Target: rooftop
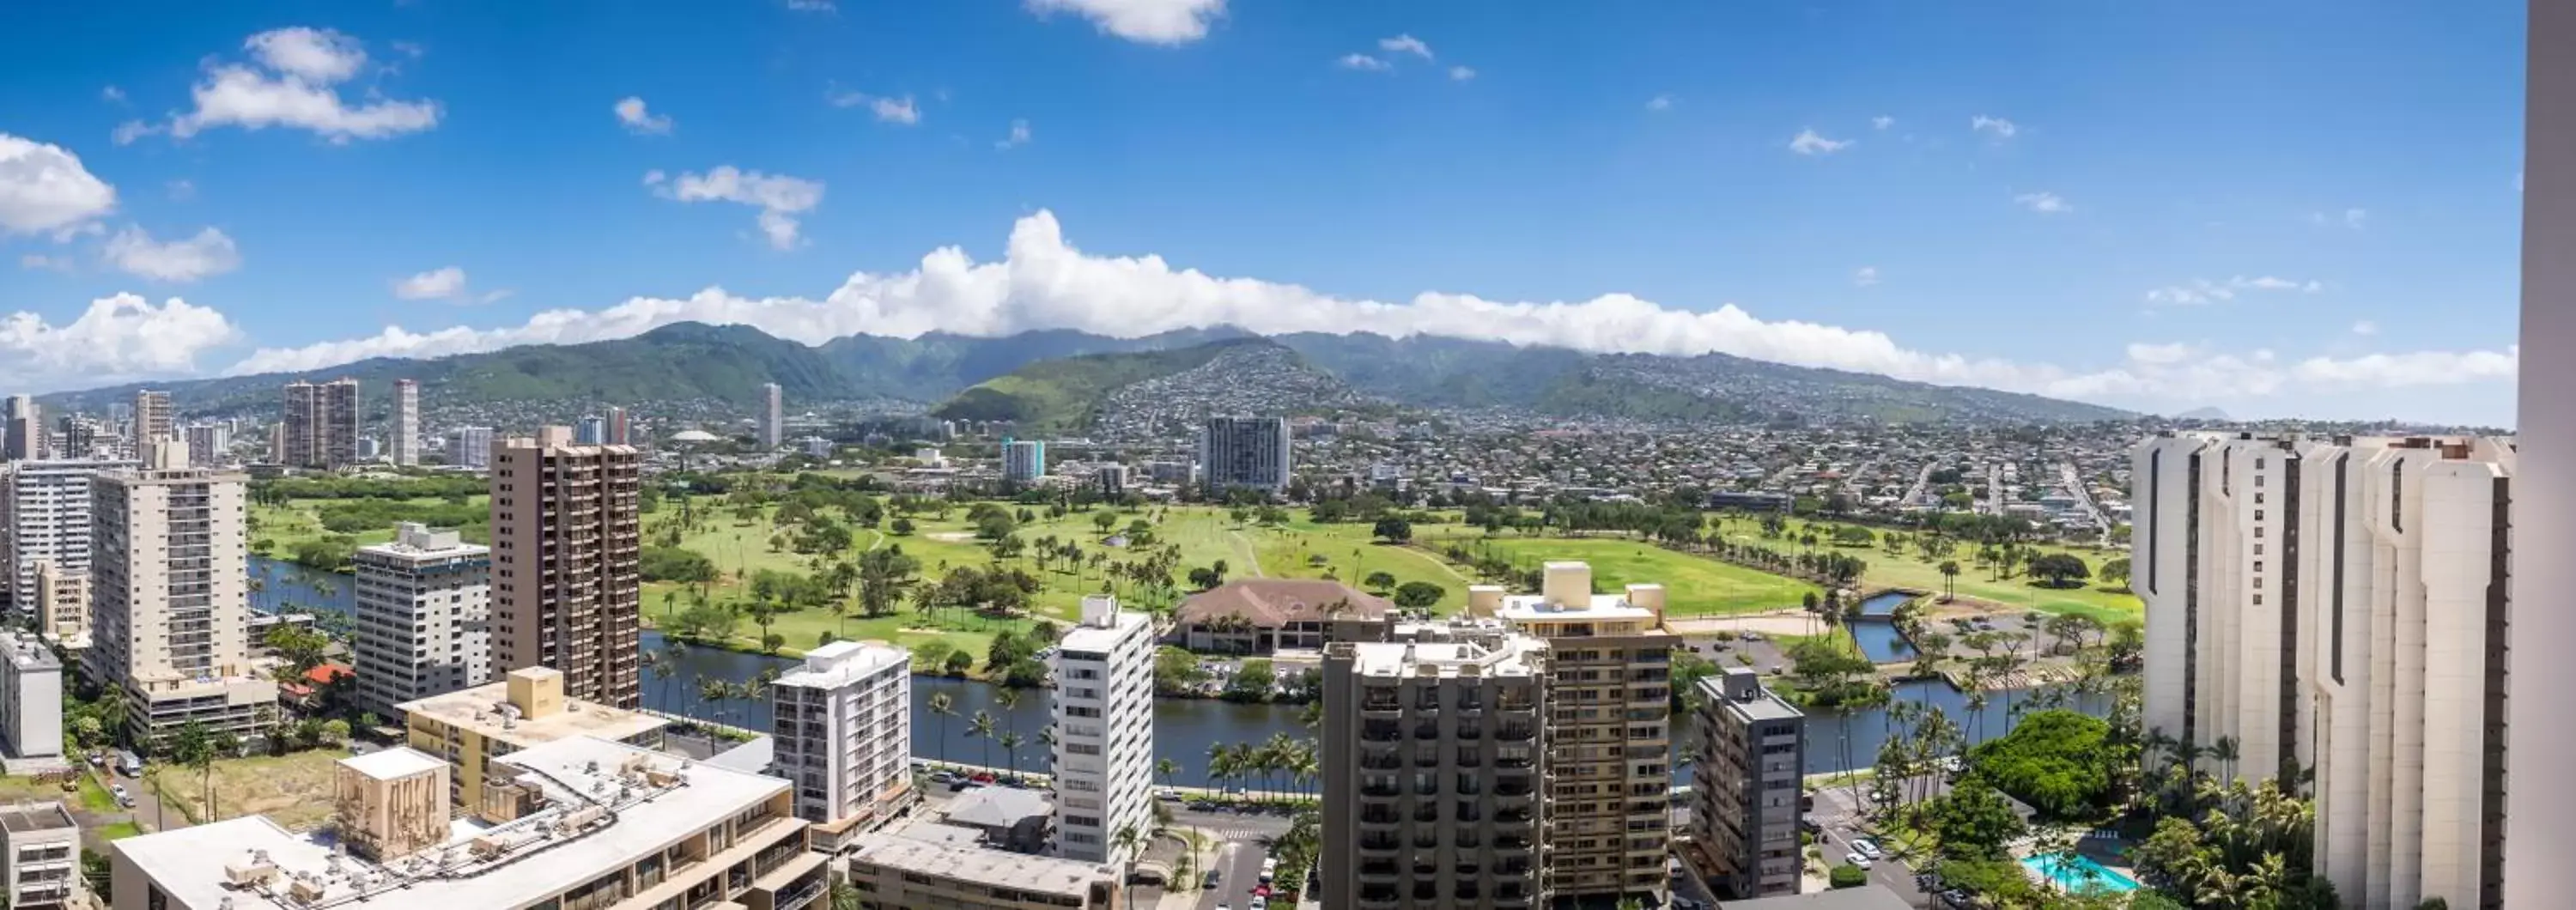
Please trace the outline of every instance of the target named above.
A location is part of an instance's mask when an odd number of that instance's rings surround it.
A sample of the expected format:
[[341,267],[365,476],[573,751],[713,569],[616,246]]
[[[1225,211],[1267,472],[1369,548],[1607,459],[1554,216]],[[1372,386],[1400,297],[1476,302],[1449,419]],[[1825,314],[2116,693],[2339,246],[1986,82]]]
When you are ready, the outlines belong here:
[[380,780],[389,780],[403,778],[426,772],[446,769],[445,763],[436,757],[408,748],[390,748],[341,760],[339,765]]
[[1505,677],[1529,676],[1539,672],[1538,659],[1546,653],[1546,643],[1533,638],[1515,635],[1502,638],[1494,646],[1464,641],[1404,643],[1350,643],[1356,672],[1364,676],[1415,676],[1419,675]]
[[950,823],[988,828],[1008,828],[1029,817],[1049,815],[1053,810],[1053,804],[1047,797],[1035,791],[999,786],[986,786],[967,791],[948,805],[944,815]]
[[808,651],[804,667],[782,674],[773,684],[779,685],[833,689],[867,678],[894,667],[909,667],[911,656],[907,650],[880,642],[839,641]]
[[1724,902],[1723,910],[1904,910],[1910,906],[1905,899],[1883,886],[1871,885],[1867,887],[1832,890],[1749,900]]
[[19,634],[0,635],[0,658],[6,658],[18,671],[43,670],[59,670],[63,667],[52,651],[33,635]]
[[[785,790],[787,781],[704,765],[600,739],[575,738],[533,747],[509,756],[502,764],[533,772],[526,776],[547,791],[548,808],[497,827],[460,823],[449,842],[381,867],[338,853],[328,832],[291,833],[263,816],[249,816],[121,840],[117,849],[181,906],[243,910],[301,910],[363,897],[369,910],[450,910],[454,908],[522,906],[591,881],[606,870],[623,867]],[[266,885],[233,886],[233,876],[264,865],[277,873]],[[321,899],[298,902],[287,895],[290,882],[319,887]],[[671,786],[654,786],[647,772],[677,775]],[[497,853],[477,846],[504,845]]]
[[1590,596],[1588,605],[1569,604],[1560,606],[1549,604],[1543,595],[1507,595],[1497,615],[1511,621],[1623,620],[1653,620],[1656,616],[1654,611],[1631,605],[1624,594],[1596,594]]
[[521,746],[581,736],[593,736],[611,740],[628,739],[669,725],[664,718],[570,698],[563,699],[564,710],[548,716],[535,718],[518,717],[515,709],[506,710],[509,681],[505,680],[398,705],[407,715],[428,716],[448,725]]
[[25,832],[70,829],[76,828],[76,824],[61,803],[57,802],[42,803],[26,803],[0,807],[0,826],[11,832]]
[[1094,883],[1116,883],[1120,876],[1116,866],[1026,855],[991,849],[953,846],[878,832],[855,838],[849,861],[869,864],[999,888],[1085,899]]
[[1059,641],[1062,650],[1104,653],[1112,651],[1136,630],[1142,628],[1150,631],[1151,617],[1142,611],[1120,611],[1106,620],[1107,625],[1076,625]]
[[1279,627],[1293,621],[1314,621],[1326,618],[1328,611],[1361,619],[1382,617],[1394,608],[1391,601],[1359,591],[1337,581],[1314,579],[1262,579],[1237,579],[1184,599],[1177,608],[1177,621],[1186,624],[1222,616],[1240,616],[1258,626]]
[[1753,698],[1732,698],[1727,695],[1721,677],[1710,676],[1701,678],[1696,684],[1706,704],[1723,707],[1754,722],[1791,719],[1805,716],[1802,711],[1765,687],[1757,687]]

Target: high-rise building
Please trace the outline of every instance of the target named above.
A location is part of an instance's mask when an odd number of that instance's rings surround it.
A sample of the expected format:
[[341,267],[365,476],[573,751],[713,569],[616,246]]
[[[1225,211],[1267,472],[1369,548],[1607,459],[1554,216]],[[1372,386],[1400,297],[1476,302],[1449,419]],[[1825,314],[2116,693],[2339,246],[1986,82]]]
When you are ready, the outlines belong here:
[[785,438],[782,390],[778,383],[763,383],[762,388],[762,408],[759,426],[761,443],[764,448],[775,449],[781,446]]
[[1205,419],[1198,445],[1198,456],[1204,481],[1212,497],[1233,489],[1251,489],[1273,496],[1285,490],[1291,473],[1291,433],[1285,417],[1218,416]]
[[773,709],[774,769],[797,783],[795,814],[813,824],[813,845],[824,852],[839,853],[851,838],[887,820],[920,795],[912,786],[910,720],[910,652],[882,643],[836,642],[808,651],[804,666],[781,676],[769,686]]
[[192,462],[197,466],[214,466],[230,462],[231,437],[229,428],[223,424],[201,424],[186,427],[183,434],[188,445]]
[[1322,904],[1338,908],[1546,907],[1551,897],[1543,856],[1550,842],[1549,773],[1552,688],[1547,644],[1488,625],[1445,641],[1429,634],[1414,642],[1336,642],[1325,648],[1320,756],[1323,815],[1319,845]]
[[359,385],[356,379],[345,378],[324,383],[290,382],[284,387],[283,424],[285,428],[283,463],[292,466],[335,470],[358,462]]
[[1764,687],[1758,672],[1748,667],[1725,667],[1715,676],[1700,679],[1694,727],[1698,742],[1690,809],[1690,839],[1682,853],[1722,897],[1744,900],[1799,893],[1802,877],[1800,830],[1804,751],[1804,713]]
[[1002,446],[1003,462],[1002,478],[1005,483],[1018,485],[1034,483],[1047,473],[1044,442],[1037,440],[1015,440],[1005,439]]
[[2309,438],[2197,433],[2152,437],[2134,450],[2138,502],[2132,576],[2148,606],[2145,725],[2196,747],[2235,745],[2234,773],[2256,779],[2312,768],[2317,868],[2352,907],[2405,909],[2436,896],[2457,907],[2503,907],[2504,847],[2512,489],[2518,454],[2508,440],[2431,438]]
[[625,709],[639,708],[640,510],[641,457],[631,446],[574,446],[569,428],[550,425],[533,437],[518,437],[495,443],[491,451],[490,504],[494,580],[492,637],[496,670],[545,665],[563,672],[568,695]]
[[6,460],[13,461],[40,459],[46,457],[48,432],[41,417],[41,410],[30,395],[12,395],[7,402],[5,453]]
[[1587,748],[1556,759],[1550,838],[1550,886],[1559,898],[1617,900],[1635,896],[1659,907],[1668,884],[1665,862],[1670,834],[1670,657],[1677,638],[1663,628],[1664,590],[1659,584],[1630,584],[1622,594],[1593,594],[1591,569],[1583,562],[1545,563],[1541,594],[1508,596],[1497,586],[1471,586],[1469,612],[1478,616],[1496,616],[1516,630],[1548,641],[1556,678],[1553,741],[1585,743]]
[[1079,623],[1063,637],[1052,660],[1056,685],[1052,698],[1055,736],[1052,765],[1057,787],[1054,823],[1057,854],[1072,860],[1118,863],[1133,858],[1134,849],[1120,846],[1119,832],[1132,829],[1140,840],[1153,830],[1151,779],[1154,751],[1152,672],[1155,645],[1153,624],[1148,613],[1121,610],[1114,596],[1096,595],[1083,598]]
[[455,530],[435,530],[408,521],[399,525],[393,541],[359,548],[354,555],[356,610],[354,661],[361,705],[384,718],[399,717],[398,704],[480,685],[491,679],[489,549],[463,542]]
[[448,454],[447,461],[451,465],[480,470],[488,469],[495,437],[492,428],[477,426],[452,427],[447,442]]
[[123,460],[35,461],[12,462],[0,479],[0,541],[0,564],[9,574],[6,592],[13,612],[26,617],[39,612],[38,565],[47,564],[64,576],[86,576],[90,568],[93,533],[91,485],[98,473],[135,467],[137,462]]
[[393,382],[391,445],[391,461],[395,466],[406,467],[418,465],[420,456],[419,393],[417,381],[410,379],[398,379]]
[[0,634],[0,747],[11,760],[58,760],[64,755],[62,702],[64,696],[63,665],[51,649],[34,636],[11,632]]
[[615,445],[632,445],[631,428],[631,418],[626,408],[617,406],[607,408],[606,419],[606,444]]
[[137,446],[145,442],[176,438],[176,416],[169,393],[165,391],[141,390],[135,394],[132,440]]
[[100,440],[104,437],[112,437],[112,433],[102,433],[102,427],[87,415],[71,414],[60,419],[58,437],[49,445],[52,451],[62,457],[74,459],[87,459],[101,456]]
[[255,733],[259,708],[276,706],[277,686],[250,664],[245,474],[189,466],[184,443],[147,445],[140,467],[100,473],[92,482],[92,648],[84,655],[92,678],[125,696],[127,728],[137,741],[164,735],[189,722],[241,734]]
[[1123,496],[1128,487],[1128,468],[1122,464],[1109,464],[1099,467],[1095,474],[1096,489],[1102,497],[1114,499]]
[[2576,395],[2576,359],[2539,354],[2567,349],[2576,336],[2576,258],[2566,254],[2576,246],[2576,56],[2564,51],[2576,42],[2576,5],[2527,3],[2526,81],[2522,194],[2519,344],[2536,355],[2518,358],[2516,445],[2522,459],[2514,487],[2513,525],[2520,548],[2542,557],[2521,561],[2512,574],[2513,634],[2533,647],[2509,659],[2507,722],[2515,735],[2503,784],[2513,836],[2506,845],[2505,885],[2514,907],[2576,907],[2576,876],[2567,875],[2567,844],[2576,842],[2576,782],[2562,771],[2576,764],[2576,720],[2567,709],[2566,694],[2576,690],[2576,662],[2538,651],[2576,638],[2576,614],[2556,602],[2576,586],[2576,560],[2559,558],[2576,540]]
[[607,419],[601,416],[592,415],[582,417],[576,422],[574,440],[577,445],[605,445],[607,438]]

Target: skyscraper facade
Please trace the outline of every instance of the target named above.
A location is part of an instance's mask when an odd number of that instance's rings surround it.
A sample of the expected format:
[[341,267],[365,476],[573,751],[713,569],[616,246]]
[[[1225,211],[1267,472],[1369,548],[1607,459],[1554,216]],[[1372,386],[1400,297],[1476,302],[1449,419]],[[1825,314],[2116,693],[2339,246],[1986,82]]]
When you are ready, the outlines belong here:
[[[1083,599],[1079,623],[1063,637],[1053,658],[1053,715],[1056,740],[1052,756],[1057,789],[1054,823],[1056,851],[1065,858],[1093,862],[1121,862],[1133,857],[1153,829],[1151,779],[1154,756],[1152,669],[1155,645],[1152,618],[1142,611],[1123,611],[1114,597],[1096,594]],[[1139,839],[1134,847],[1122,845],[1119,833],[1131,829]]]
[[227,463],[230,459],[229,455],[231,443],[230,431],[225,424],[199,424],[186,427],[182,434],[187,443],[191,461],[198,466],[213,466]]
[[450,428],[447,443],[449,464],[478,470],[489,469],[495,434],[490,427],[472,426]]
[[582,445],[606,445],[607,435],[607,421],[605,417],[594,415],[581,417],[575,426],[575,443]]
[[410,379],[398,379],[393,382],[391,444],[390,459],[395,466],[405,467],[418,465],[420,456],[419,425],[419,392],[417,382]]
[[773,710],[774,769],[797,783],[796,815],[814,824],[811,841],[817,849],[836,853],[853,837],[888,819],[920,794],[912,787],[910,719],[910,652],[890,645],[844,641],[809,650],[803,667],[783,674],[769,686]]
[[765,383],[762,387],[762,409],[759,423],[760,441],[764,448],[775,449],[781,446],[785,438],[782,390],[778,383]]
[[496,442],[491,451],[490,504],[493,565],[493,645],[496,672],[541,665],[562,671],[567,696],[627,709],[639,708],[640,511],[641,457],[631,446],[575,446],[569,428],[551,425],[534,436]]
[[1291,473],[1291,434],[1286,419],[1278,417],[1220,416],[1205,419],[1197,448],[1203,479],[1212,498],[1233,489],[1249,489],[1273,496],[1285,490]]
[[147,446],[141,466],[102,473],[92,480],[92,646],[85,656],[92,677],[127,699],[126,725],[135,742],[155,739],[193,721],[215,731],[254,734],[261,708],[275,708],[277,689],[250,661],[245,474],[188,466],[184,443]]
[[0,533],[0,566],[6,566],[9,578],[5,592],[14,613],[30,617],[40,612],[39,566],[49,566],[61,577],[86,577],[90,569],[93,534],[92,482],[99,473],[134,468],[137,462],[125,460],[38,461],[13,462],[0,477]]
[[1006,484],[1021,485],[1033,483],[1047,474],[1045,444],[1041,440],[1013,440],[1005,439],[1003,443],[1002,479]]
[[625,407],[611,406],[606,411],[606,444],[615,445],[632,445],[630,415]]
[[1764,687],[1757,670],[1731,666],[1698,681],[1694,730],[1698,739],[1689,816],[1691,840],[1684,855],[1722,897],[1747,900],[1799,892],[1802,880],[1800,827],[1804,766],[1804,713]]
[[30,395],[12,395],[8,400],[6,419],[5,458],[10,461],[32,460],[46,457],[46,443],[48,432],[41,418],[41,410]]
[[481,685],[493,678],[490,642],[490,555],[487,547],[463,542],[455,530],[434,530],[415,523],[402,523],[391,542],[358,548],[354,555],[356,610],[354,661],[361,705],[383,718],[400,717],[396,705]]
[[169,393],[165,391],[141,390],[136,393],[133,421],[133,443],[139,446],[142,442],[175,438],[176,430],[175,413]]
[[357,463],[359,396],[358,381],[346,378],[324,383],[290,382],[285,386],[283,407],[284,443],[283,464],[318,469],[337,469]]

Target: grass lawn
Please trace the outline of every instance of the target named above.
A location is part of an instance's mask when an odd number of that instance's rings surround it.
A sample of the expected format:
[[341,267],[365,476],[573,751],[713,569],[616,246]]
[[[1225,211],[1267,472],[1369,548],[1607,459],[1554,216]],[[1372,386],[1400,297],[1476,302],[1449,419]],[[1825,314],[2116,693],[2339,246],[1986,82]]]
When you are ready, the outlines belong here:
[[[2044,588],[2026,574],[2007,580],[1992,580],[1990,572],[1974,563],[1974,545],[1963,543],[1951,559],[1959,563],[1962,571],[1955,580],[1955,593],[2020,609],[2060,613],[2085,613],[2107,622],[2138,619],[2143,613],[2143,604],[2134,593],[2091,585],[2068,589]],[[1839,551],[1864,560],[1868,566],[1861,583],[1864,588],[1900,587],[1939,592],[1945,587],[1935,561],[1926,561],[1911,547],[1899,555],[1878,547],[1844,547]],[[1767,540],[1761,537],[1757,523],[1736,520],[1725,525],[1728,539],[1788,552],[1798,549],[1794,541],[1811,524],[1820,538],[1830,536],[1825,523],[1791,519],[1782,538]],[[2040,551],[2072,553],[2096,570],[2108,560],[2127,556],[2124,552],[2096,548],[2041,545]]]
[[132,821],[121,821],[109,824],[99,829],[97,833],[104,840],[112,841],[141,835],[147,833],[139,823]]
[[[334,763],[350,754],[346,750],[325,748],[291,753],[283,756],[258,756],[217,761],[210,770],[216,802],[215,808],[224,819],[264,813],[285,828],[298,829],[326,820],[332,812]],[[210,820],[205,803],[205,781],[195,769],[158,765],[151,773],[156,790],[168,805],[198,824]]]
[[[1249,527],[1237,532],[1250,541],[1258,555],[1261,573],[1267,577],[1335,578],[1358,589],[1372,573],[1385,572],[1399,585],[1418,581],[1439,585],[1445,593],[1434,609],[1442,614],[1463,609],[1471,578],[1433,554],[1413,548],[1376,543],[1370,523],[1319,524],[1301,518],[1276,528]],[[1238,570],[1232,576],[1245,577],[1248,573]]]
[[1591,564],[1597,588],[1613,592],[1630,583],[1660,583],[1665,588],[1669,616],[1717,615],[1800,608],[1805,594],[1822,592],[1815,584],[1703,557],[1672,551],[1644,541],[1605,537],[1524,537],[1510,534],[1489,536],[1477,529],[1458,524],[1416,527],[1416,543],[1437,550],[1452,542],[1474,549],[1485,548],[1517,565],[1534,566],[1544,561],[1577,560]]
[[[298,544],[332,535],[320,522],[320,510],[330,505],[360,501],[355,499],[293,499],[283,506],[253,504],[249,507],[252,526],[250,536],[253,541],[266,540],[272,543],[267,555],[283,558],[291,554]],[[361,546],[392,541],[394,528],[389,524],[363,530],[353,535]],[[399,506],[445,506],[445,501],[437,497],[419,497],[400,501]],[[486,507],[488,496],[470,496],[469,503],[478,508]]]

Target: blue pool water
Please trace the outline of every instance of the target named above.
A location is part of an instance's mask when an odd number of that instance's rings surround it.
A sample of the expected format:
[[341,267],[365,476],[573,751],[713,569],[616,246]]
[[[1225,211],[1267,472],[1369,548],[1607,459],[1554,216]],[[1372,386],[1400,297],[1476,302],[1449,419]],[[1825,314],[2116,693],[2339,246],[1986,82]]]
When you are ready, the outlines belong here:
[[2139,889],[2138,882],[2126,875],[2102,865],[2088,857],[2078,856],[2073,863],[2063,862],[2063,856],[2048,855],[2028,857],[2021,863],[2068,893],[2100,891],[2111,893],[2126,893]]

